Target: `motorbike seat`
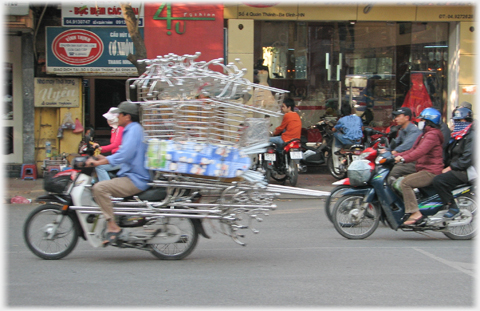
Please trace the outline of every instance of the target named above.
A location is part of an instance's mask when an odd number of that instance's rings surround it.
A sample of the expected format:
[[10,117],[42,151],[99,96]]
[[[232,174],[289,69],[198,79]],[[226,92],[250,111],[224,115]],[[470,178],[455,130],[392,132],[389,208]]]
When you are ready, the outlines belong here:
[[301,142],[301,139],[295,138],[293,139],[292,139],[284,143],[286,144],[283,145],[286,145],[294,141],[298,141]]
[[138,198],[142,200],[153,201],[161,201],[166,198],[167,192],[165,187],[152,187],[150,188],[133,196],[128,196],[130,197],[125,197],[125,200],[133,200],[133,197],[138,195]]
[[[418,188],[419,191],[422,195],[422,197],[429,197],[434,195],[437,194],[437,193],[433,185],[425,186],[427,187]],[[463,184],[459,185],[452,189],[453,190],[468,186],[470,186],[470,184],[466,183],[467,184]]]
[[343,149],[346,150],[352,150],[358,148],[362,148],[363,150],[364,146],[362,144],[354,143],[356,144],[351,144],[343,145]]
[[418,188],[418,189],[423,196],[428,197],[432,196],[436,194],[435,187],[434,189],[433,185],[429,185],[429,186]]

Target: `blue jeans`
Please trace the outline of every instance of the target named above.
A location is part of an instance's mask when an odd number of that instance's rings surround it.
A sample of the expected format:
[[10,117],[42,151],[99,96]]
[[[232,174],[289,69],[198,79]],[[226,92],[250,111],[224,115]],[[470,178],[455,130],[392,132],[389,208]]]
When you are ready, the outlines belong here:
[[349,145],[357,143],[359,141],[355,141],[344,137],[344,134],[341,133],[337,131],[333,133],[333,134],[335,138],[335,146],[338,148],[342,148],[343,145]]
[[272,143],[276,144],[276,149],[278,153],[282,153],[283,149],[283,147],[285,143],[281,137],[282,136],[272,136],[274,137],[270,137],[269,141]]
[[98,180],[98,181],[109,180],[110,180],[110,177],[108,173],[109,171],[116,170],[120,169],[121,167],[120,165],[114,166],[110,164],[106,164],[104,165],[100,165],[96,167],[95,168]]

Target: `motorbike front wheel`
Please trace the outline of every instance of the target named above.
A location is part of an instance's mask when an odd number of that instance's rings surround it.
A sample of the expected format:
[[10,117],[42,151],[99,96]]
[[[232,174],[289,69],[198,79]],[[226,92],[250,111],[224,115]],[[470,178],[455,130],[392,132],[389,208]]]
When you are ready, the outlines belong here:
[[456,198],[456,203],[460,210],[461,214],[460,219],[464,218],[471,217],[470,223],[464,225],[456,226],[448,226],[448,232],[443,232],[445,236],[453,240],[467,240],[471,239],[475,236],[476,232],[476,225],[475,221],[476,209],[476,203],[472,195],[468,193],[463,194]]
[[334,188],[330,193],[325,202],[324,209],[325,209],[325,213],[329,221],[333,223],[332,214],[332,210],[335,204],[338,200],[338,199],[342,197],[345,190],[350,189],[353,187],[349,185],[339,185]]
[[25,243],[32,252],[37,256],[43,259],[52,260],[60,259],[66,256],[72,252],[78,242],[79,230],[77,224],[70,215],[62,215],[59,205],[47,204],[38,207],[30,213],[25,222],[23,230]]
[[159,233],[154,239],[158,240],[165,239],[165,243],[150,244],[152,254],[158,258],[164,260],[179,260],[185,258],[193,251],[197,244],[198,240],[198,232],[192,220],[187,218],[167,218],[165,221],[165,230]]
[[347,177],[347,170],[342,168],[338,156],[333,154],[334,153],[330,153],[327,158],[327,166],[329,170],[329,171],[333,177],[339,180],[343,179]]
[[348,195],[339,199],[336,203],[332,211],[332,218],[335,229],[344,237],[350,239],[363,239],[368,237],[378,228],[381,212],[379,206],[374,204],[363,202],[364,197],[359,195]]

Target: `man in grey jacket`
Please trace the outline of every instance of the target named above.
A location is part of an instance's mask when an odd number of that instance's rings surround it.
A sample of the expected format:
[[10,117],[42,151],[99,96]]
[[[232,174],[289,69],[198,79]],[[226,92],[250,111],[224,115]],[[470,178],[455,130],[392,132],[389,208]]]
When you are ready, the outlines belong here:
[[[405,151],[411,149],[415,141],[422,132],[416,125],[411,122],[412,114],[411,110],[406,107],[402,107],[392,112],[395,117],[395,121],[400,127],[398,135],[393,141],[394,149],[390,152],[394,155]],[[399,163],[394,166],[389,175],[387,182],[391,185],[398,177],[414,173],[416,172],[415,165],[415,161],[410,163]]]

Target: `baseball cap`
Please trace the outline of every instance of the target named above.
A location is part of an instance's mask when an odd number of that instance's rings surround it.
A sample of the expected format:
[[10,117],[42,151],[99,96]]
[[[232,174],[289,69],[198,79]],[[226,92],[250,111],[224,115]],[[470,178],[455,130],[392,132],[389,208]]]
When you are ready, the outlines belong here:
[[464,107],[469,109],[472,110],[472,104],[468,102],[465,101],[463,102],[458,106],[460,107]]
[[121,113],[133,115],[139,115],[139,110],[137,104],[125,101],[119,104],[118,107],[109,112],[114,113]]
[[391,113],[396,116],[397,115],[404,114],[406,116],[412,117],[412,113],[410,109],[406,107],[401,107]]
[[113,113],[112,111],[116,110],[118,108],[116,107],[111,107],[107,113],[103,114],[103,117],[108,120],[113,120],[118,117],[118,113]]

